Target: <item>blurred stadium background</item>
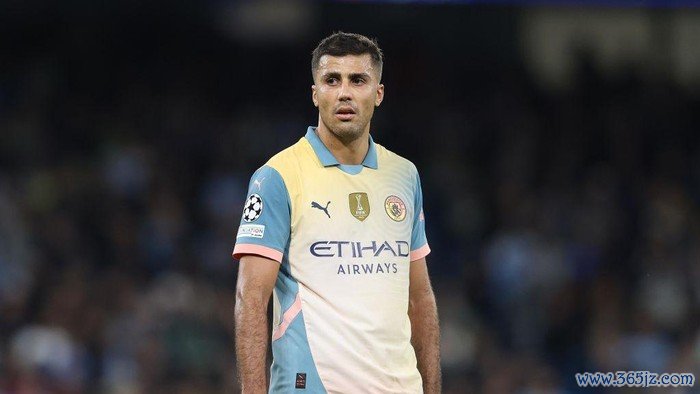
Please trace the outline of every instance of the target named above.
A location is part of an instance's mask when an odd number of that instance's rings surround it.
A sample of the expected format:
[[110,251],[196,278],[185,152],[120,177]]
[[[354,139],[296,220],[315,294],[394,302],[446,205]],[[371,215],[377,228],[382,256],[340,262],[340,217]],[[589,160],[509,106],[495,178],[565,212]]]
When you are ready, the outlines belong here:
[[321,38],[338,29],[377,37],[385,53],[386,100],[373,121],[374,139],[415,162],[422,174],[428,233],[433,252],[428,258],[441,314],[445,393],[576,393],[575,371],[648,370],[654,372],[700,372],[700,11],[687,2],[623,1],[585,7],[560,1],[487,4],[272,1],[137,2],[133,1],[1,1],[0,7],[0,393],[236,393],[233,330],[233,294],[237,267],[230,255],[249,175],[272,154],[296,141],[318,119],[310,100],[310,52]]

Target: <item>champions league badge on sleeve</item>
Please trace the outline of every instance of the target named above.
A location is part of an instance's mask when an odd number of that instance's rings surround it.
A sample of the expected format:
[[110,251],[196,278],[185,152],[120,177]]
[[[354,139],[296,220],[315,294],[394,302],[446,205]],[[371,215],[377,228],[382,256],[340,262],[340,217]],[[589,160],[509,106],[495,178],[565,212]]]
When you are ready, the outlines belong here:
[[259,218],[262,212],[263,208],[263,201],[261,197],[257,194],[251,194],[245,203],[243,213],[243,220],[246,222],[252,222]]
[[385,210],[387,214],[391,219],[395,221],[400,222],[404,220],[406,216],[406,207],[404,202],[398,197],[394,195],[391,195],[385,199]]

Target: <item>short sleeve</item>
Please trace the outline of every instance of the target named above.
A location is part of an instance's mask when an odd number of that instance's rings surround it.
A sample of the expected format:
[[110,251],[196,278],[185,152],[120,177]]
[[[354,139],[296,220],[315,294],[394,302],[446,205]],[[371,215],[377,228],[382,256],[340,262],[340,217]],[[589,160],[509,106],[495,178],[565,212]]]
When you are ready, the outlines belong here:
[[419,175],[416,171],[414,195],[414,212],[412,233],[411,240],[411,245],[410,260],[413,261],[418,260],[428,255],[430,251],[425,231],[425,219],[423,209],[423,202],[422,189]]
[[283,254],[290,236],[290,203],[288,191],[282,178],[278,171],[266,165],[256,171],[251,178],[249,185],[248,192],[236,238],[236,242],[233,252],[233,258],[238,259],[245,255],[252,254],[269,258],[278,262],[282,261]]

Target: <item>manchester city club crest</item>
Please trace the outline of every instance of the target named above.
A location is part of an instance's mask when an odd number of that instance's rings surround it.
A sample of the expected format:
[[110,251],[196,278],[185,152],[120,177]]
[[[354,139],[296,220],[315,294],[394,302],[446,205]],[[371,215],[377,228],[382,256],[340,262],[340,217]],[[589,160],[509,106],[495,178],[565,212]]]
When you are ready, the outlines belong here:
[[367,193],[363,192],[357,192],[349,194],[349,206],[350,212],[357,220],[363,221],[369,216],[370,212],[370,206],[368,197]]
[[386,198],[385,203],[385,210],[387,214],[391,219],[395,221],[400,222],[404,220],[406,216],[406,207],[404,202],[398,197],[394,195],[391,195]]

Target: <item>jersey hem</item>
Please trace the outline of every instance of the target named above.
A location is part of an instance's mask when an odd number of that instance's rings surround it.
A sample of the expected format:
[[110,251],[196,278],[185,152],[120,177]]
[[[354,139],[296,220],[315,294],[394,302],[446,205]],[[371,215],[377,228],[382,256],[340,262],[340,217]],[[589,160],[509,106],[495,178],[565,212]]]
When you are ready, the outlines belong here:
[[410,252],[410,261],[412,262],[418,260],[427,256],[431,251],[431,250],[428,244],[426,242],[426,244],[419,248],[415,250]]
[[232,256],[235,259],[239,260],[245,255],[257,255],[271,259],[281,263],[283,257],[283,253],[275,249],[260,245],[252,244],[236,244],[233,251]]

